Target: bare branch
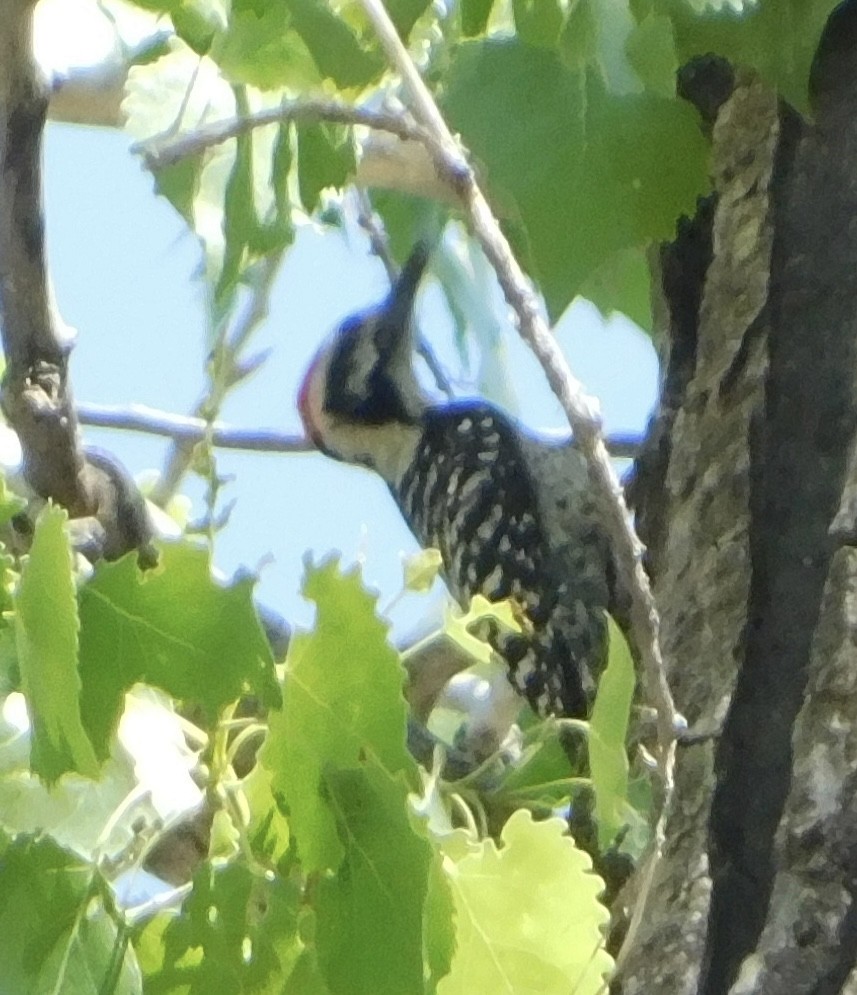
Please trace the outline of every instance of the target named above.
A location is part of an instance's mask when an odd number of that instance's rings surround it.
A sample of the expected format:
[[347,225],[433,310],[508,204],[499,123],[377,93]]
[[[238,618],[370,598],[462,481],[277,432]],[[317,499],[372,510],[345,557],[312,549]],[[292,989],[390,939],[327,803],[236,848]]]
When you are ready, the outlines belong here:
[[80,403],[77,409],[81,423],[91,426],[144,433],[168,438],[181,445],[193,445],[208,439],[217,448],[276,453],[302,453],[315,451],[315,447],[304,437],[269,429],[240,429],[217,421],[211,425],[202,418],[180,415],[136,404],[125,407],[121,406]]
[[[540,312],[539,301],[515,258],[476,180],[465,153],[451,133],[395,29],[381,0],[360,0],[393,66],[399,73],[409,95],[415,117],[432,137],[428,148],[435,160],[437,169],[459,193],[471,225],[495,271],[505,295],[517,317],[520,332],[540,360],[553,391],[562,404],[578,444],[587,461],[593,486],[631,602],[630,615],[634,640],[641,656],[647,692],[658,713],[659,767],[664,796],[656,830],[656,853],[662,850],[666,819],[673,793],[677,716],[661,656],[659,636],[659,618],[642,561],[642,546],[633,529],[621,488],[605,447],[597,401],[586,394],[583,386],[573,375]],[[635,919],[641,916],[647,894],[642,895],[635,912]],[[649,868],[645,891],[649,893],[652,874]]]
[[161,169],[260,127],[291,122],[331,122],[361,126],[394,134],[403,140],[425,140],[425,133],[408,116],[347,105],[334,100],[303,99],[283,102],[279,107],[266,109],[235,119],[211,123],[201,127],[191,134],[175,139],[152,140],[135,145],[132,150],[141,154],[147,167],[152,170]]
[[[253,452],[296,454],[316,452],[316,447],[305,437],[273,429],[243,429],[218,421],[211,425],[202,418],[177,414],[138,404],[123,406],[82,402],[76,406],[80,423],[88,426],[135,432],[168,438],[181,446],[192,446],[207,439],[216,448]],[[606,444],[612,458],[629,458],[635,455],[641,444],[641,437],[632,435],[607,436]]]
[[47,90],[38,77],[32,51],[32,15],[35,4],[29,0],[9,0],[0,32],[0,110],[2,114],[0,192],[0,292],[3,310],[3,339],[7,362],[17,374],[31,365],[37,358],[61,367],[67,351],[55,319],[49,295],[44,250],[44,226],[41,195],[41,137],[47,105]]
[[33,49],[33,0],[9,0],[0,23],[0,325],[7,364],[2,383],[2,408],[11,427],[17,432],[22,449],[24,478],[37,495],[60,502],[75,520],[78,546],[90,556],[116,557],[133,548],[147,548],[151,530],[142,497],[124,468],[107,455],[82,449],[68,372],[71,338],[54,307],[46,265],[42,205],[41,143],[48,103],[48,89],[35,64]]

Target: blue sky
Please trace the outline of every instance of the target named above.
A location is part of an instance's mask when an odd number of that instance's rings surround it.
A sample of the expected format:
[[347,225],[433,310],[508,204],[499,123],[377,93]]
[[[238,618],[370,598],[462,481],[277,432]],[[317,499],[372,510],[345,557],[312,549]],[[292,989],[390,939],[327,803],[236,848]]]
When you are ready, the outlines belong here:
[[[80,401],[121,404],[137,402],[181,413],[188,413],[202,388],[205,330],[202,286],[195,276],[200,261],[197,243],[168,203],[153,194],[151,180],[128,150],[129,141],[119,132],[50,124],[47,131],[45,180],[49,260],[60,312],[79,333],[72,361],[73,388]],[[293,621],[307,622],[312,614],[298,592],[304,555],[309,549],[319,556],[337,548],[347,563],[360,558],[368,582],[382,592],[381,605],[396,595],[401,583],[401,553],[416,548],[382,483],[364,470],[338,465],[318,455],[265,455],[230,453],[220,454],[219,471],[236,479],[225,488],[224,499],[237,501],[229,525],[217,542],[216,563],[227,572],[262,564],[259,598]],[[236,425],[300,431],[295,402],[299,380],[319,342],[343,316],[380,298],[387,289],[383,270],[362,241],[302,228],[272,294],[270,314],[254,345],[274,348],[268,364],[227,402],[222,417]],[[601,399],[607,431],[642,430],[656,391],[656,360],[648,339],[621,317],[605,323],[588,304],[573,306],[557,328],[558,338],[577,376]],[[496,306],[504,324],[504,346],[521,419],[533,428],[562,427],[565,421],[536,363],[514,333],[498,293]],[[122,432],[86,429],[86,440],[113,451],[134,474],[161,466],[167,445],[163,440]],[[451,329],[438,292],[429,288],[419,304],[422,330],[444,358],[452,358]],[[419,617],[424,606],[412,596],[395,609],[394,621],[405,629]],[[199,514],[201,487],[187,486]]]

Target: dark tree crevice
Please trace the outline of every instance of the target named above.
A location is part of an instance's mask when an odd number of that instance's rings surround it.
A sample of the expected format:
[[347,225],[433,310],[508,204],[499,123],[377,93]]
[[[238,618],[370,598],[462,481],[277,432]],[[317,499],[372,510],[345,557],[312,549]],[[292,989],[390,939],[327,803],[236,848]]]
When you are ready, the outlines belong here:
[[700,60],[681,86],[712,135],[712,196],[660,254],[661,330],[668,340],[661,402],[629,489],[661,612],[664,656],[677,705],[694,728],[721,728],[719,736],[681,751],[665,850],[643,934],[621,985],[625,995],[664,991],[678,995],[835,995],[857,979],[857,846],[857,785],[850,783],[857,759],[857,671],[857,555],[847,544],[857,545],[857,198],[857,1],[835,10],[819,47],[812,74],[813,119],[806,120],[778,100],[770,85],[746,69],[725,70],[717,60]]
[[764,927],[775,871],[775,835],[791,785],[793,726],[803,702],[811,650],[834,548],[830,528],[841,498],[849,449],[857,420],[854,371],[857,364],[857,231],[843,220],[857,218],[857,178],[854,174],[857,135],[852,86],[844,76],[838,100],[829,85],[815,126],[804,125],[794,112],[784,112],[772,185],[774,234],[767,310],[769,362],[763,412],[754,421],[751,436],[750,550],[752,571],[744,657],[716,756],[717,785],[712,805],[710,862],[713,884],[702,991],[707,995],[726,995],[745,956],[754,950]]

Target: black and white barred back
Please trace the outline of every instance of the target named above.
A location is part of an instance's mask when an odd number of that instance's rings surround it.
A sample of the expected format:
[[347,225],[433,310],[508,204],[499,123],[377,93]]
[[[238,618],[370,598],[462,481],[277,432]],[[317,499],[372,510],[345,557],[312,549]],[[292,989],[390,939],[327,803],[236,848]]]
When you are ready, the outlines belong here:
[[606,653],[606,611],[617,606],[612,557],[592,504],[586,463],[573,444],[552,442],[535,434],[485,402],[473,399],[437,405],[423,392],[414,369],[413,302],[427,259],[426,247],[417,247],[384,302],[345,320],[319,350],[305,374],[297,404],[308,437],[331,458],[368,467],[384,478],[420,545],[439,548],[450,593],[465,608],[476,593],[493,600],[513,598],[530,622],[523,633],[496,632],[493,642],[508,664],[510,681],[540,714],[579,716],[587,712]]
[[[580,716],[586,712],[605,653],[606,623],[604,612],[609,602],[609,554],[591,508],[582,506],[580,496],[567,490],[586,468],[572,447],[536,442],[539,459],[534,462],[518,429],[504,414],[486,403],[471,401],[428,408],[423,417],[423,429],[411,463],[399,481],[389,486],[419,543],[440,550],[449,591],[465,607],[476,593],[494,601],[512,597],[525,612],[532,628],[523,634],[497,633],[492,641],[508,664],[510,681],[540,715]],[[546,468],[556,470],[553,488],[543,475]]]

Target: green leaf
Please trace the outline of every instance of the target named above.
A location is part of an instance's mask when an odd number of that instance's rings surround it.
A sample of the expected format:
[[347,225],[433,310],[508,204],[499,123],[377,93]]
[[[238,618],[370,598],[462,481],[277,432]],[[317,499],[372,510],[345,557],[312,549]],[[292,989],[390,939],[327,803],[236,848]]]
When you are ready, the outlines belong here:
[[593,0],[572,0],[572,5],[559,40],[559,49],[561,58],[565,66],[572,71],[581,71],[590,65],[594,65],[598,32],[598,28],[592,5]]
[[430,865],[424,911],[423,938],[427,979],[427,991],[434,992],[438,981],[449,972],[456,947],[455,912],[454,902],[441,859],[434,859]]
[[217,42],[211,54],[230,81],[255,86],[262,90],[273,90],[283,87],[291,87],[300,90],[319,85],[323,81],[308,47],[298,33],[291,28],[291,21],[286,0],[273,0],[262,5],[252,0],[234,0],[227,31]]
[[387,626],[375,616],[375,598],[365,591],[356,570],[342,575],[334,559],[316,567],[308,566],[303,591],[318,606],[314,631],[293,636],[287,659],[287,691],[282,711],[271,713],[269,734],[259,758],[272,772],[274,792],[281,796],[290,814],[290,825],[306,873],[337,868],[346,853],[337,828],[335,809],[323,801],[330,771],[359,767],[365,758],[372,758],[392,775],[403,771],[413,776],[414,763],[406,748],[406,707],[402,692],[404,675],[397,654],[387,640]]
[[[14,597],[20,576],[17,567],[17,563],[14,557],[5,551],[4,545],[0,541],[0,634],[0,638],[4,638],[11,633],[14,645],[14,619],[11,613],[14,608]],[[0,670],[4,669],[0,665]]]
[[313,948],[306,948],[302,953],[294,969],[280,995],[331,995],[323,978],[318,964],[316,952]]
[[439,204],[431,199],[375,188],[371,193],[372,205],[382,219],[394,259],[402,266],[409,256],[416,242],[422,239],[432,243],[436,242],[448,219],[448,212]]
[[86,864],[50,840],[19,836],[0,853],[0,985],[3,991],[20,995],[65,991],[77,995],[101,995],[106,991],[132,995],[142,992],[141,976],[133,951],[126,945],[117,927],[108,885],[93,865]]
[[65,529],[67,514],[63,509],[49,505],[42,510],[36,522],[31,550],[22,570],[20,585],[14,599],[17,654],[23,688],[32,724],[31,764],[34,771],[50,784],[63,774],[72,770],[91,777],[98,776],[98,761],[81,719],[81,680],[78,670],[78,617],[71,551]]
[[[568,753],[562,743],[555,723],[549,720],[540,723],[528,734],[520,760],[509,770],[500,789],[501,797],[512,805],[540,806],[549,810],[557,808],[567,803],[579,790],[570,779],[574,776],[579,779],[580,769],[572,770]],[[585,754],[581,746],[581,761]]]
[[203,55],[208,52],[215,38],[224,25],[225,19],[222,3],[205,0],[179,0],[174,6],[171,16],[177,34],[197,55]]
[[521,40],[531,45],[552,48],[557,45],[565,20],[562,6],[559,0],[513,0],[513,8],[517,33]]
[[251,816],[246,831],[253,847],[254,854],[258,854],[267,865],[277,865],[288,857],[290,842],[290,835],[288,821],[279,809],[273,792],[271,772],[260,763],[256,763],[251,771],[242,782],[243,793]]
[[623,313],[645,331],[652,333],[652,300],[651,271],[647,253],[644,249],[630,248],[615,252],[593,271],[582,284],[580,294],[597,306],[604,316],[608,318],[618,310]]
[[504,338],[507,317],[496,308],[496,276],[478,244],[471,238],[462,237],[457,247],[451,247],[446,240],[441,242],[432,255],[432,270],[445,296],[455,327],[455,342],[462,365],[468,369],[473,365],[478,369],[477,385],[481,394],[507,411],[515,412],[519,407],[509,373]]
[[271,183],[278,217],[283,219],[290,218],[291,208],[288,185],[293,164],[292,141],[293,126],[287,122],[278,126],[271,158]]
[[163,992],[187,989],[196,992],[216,992],[280,991],[294,969],[303,949],[298,930],[300,911],[300,889],[296,883],[279,877],[254,874],[244,864],[236,863],[217,868],[206,862],[194,873],[193,888],[184,904],[180,915],[162,913],[147,923],[138,936],[135,947],[145,978],[147,992]]
[[[341,89],[363,88],[380,77],[387,65],[372,32],[365,29],[365,18],[355,15],[348,3],[338,5],[335,11],[323,0],[233,0],[227,30],[217,40],[210,53],[231,80],[269,90],[285,87],[304,92],[328,80]],[[429,0],[395,0],[387,6],[395,25],[404,39],[429,5]]]
[[[556,319],[589,278],[618,251],[644,248],[652,241],[672,237],[677,216],[694,210],[696,199],[708,187],[708,150],[693,110],[682,101],[656,97],[649,94],[611,95],[590,75],[568,70],[554,54],[513,41],[492,41],[463,43],[458,49],[449,73],[445,104],[449,119],[480,163],[492,198],[526,228],[525,261],[544,293],[551,319]],[[611,306],[625,311],[625,303],[618,293]]]
[[629,37],[626,46],[627,57],[648,92],[668,98],[674,96],[676,88],[676,75],[679,65],[672,23],[668,17],[650,13],[636,27]]
[[642,88],[627,55],[627,44],[635,28],[635,22],[631,12],[633,5],[621,0],[571,0],[568,15],[559,37],[559,54],[565,66],[573,71],[595,70],[600,81],[611,94],[618,96],[639,93]]
[[632,775],[628,787],[628,804],[626,808],[626,825],[623,829],[620,843],[618,848],[620,852],[628,855],[636,865],[644,858],[652,839],[652,831],[654,807],[653,786],[650,769]]
[[407,790],[401,777],[394,777],[371,760],[355,770],[329,770],[324,780],[344,851],[337,874],[320,879],[316,904],[318,920],[316,940],[320,966],[333,995],[393,995],[423,991],[423,914],[428,891],[429,870],[435,859],[429,841],[413,829],[406,808]]
[[807,90],[810,68],[824,27],[830,14],[837,5],[837,0],[769,0],[756,4],[745,4],[743,11],[737,12],[728,5],[719,10],[706,9],[696,10],[685,0],[655,0],[655,10],[672,18],[679,64],[684,64],[695,56],[713,53],[724,56],[734,64],[751,66],[779,90],[783,97],[803,112],[808,107]]
[[[249,133],[237,137],[235,159],[226,184],[223,211],[223,231],[225,243],[222,267],[216,283],[214,298],[215,319],[213,324],[216,329],[231,309],[241,277],[251,259],[248,247],[252,241],[258,226],[258,219],[256,210],[253,165],[253,137]],[[235,97],[240,112],[247,111],[246,102],[239,92]]]
[[630,4],[622,0],[599,0],[592,3],[592,16],[596,26],[593,59],[592,64],[598,68],[601,82],[612,95],[621,96],[640,92],[641,87],[627,56],[627,43],[635,27],[635,23]]
[[340,88],[364,87],[381,75],[386,66],[385,61],[376,47],[365,47],[349,24],[332,11],[326,0],[279,0],[285,3],[293,26],[306,45],[322,77],[331,80]]
[[141,575],[134,556],[99,565],[94,577],[80,591],[80,669],[83,686],[82,715],[99,757],[106,756],[126,691],[139,680],[157,686],[178,699],[199,703],[208,721],[213,721],[220,710],[243,694],[256,694],[264,705],[275,706],[281,700],[270,650],[252,604],[253,579],[244,578],[223,586],[211,577],[208,552],[189,543],[164,545],[159,568]]
[[154,175],[157,192],[169,201],[192,228],[193,216],[194,203],[199,191],[200,177],[203,165],[202,154],[189,156],[174,164],[155,171]]
[[13,518],[27,508],[27,501],[9,490],[5,477],[0,473],[0,525],[5,525]]
[[431,0],[387,0],[385,6],[401,38],[406,42],[415,23],[431,5]]
[[[184,124],[233,118],[237,112],[235,94],[211,60],[199,57],[182,45],[159,60],[145,65],[133,66],[129,72],[122,109],[126,117],[126,128],[138,141],[145,142],[163,134],[172,135]],[[211,282],[215,282],[222,269],[225,249],[224,222],[225,189],[235,160],[235,141],[230,141],[209,149],[202,155],[169,168],[158,183],[158,189],[166,195],[190,225],[201,242],[205,256],[205,272]]]
[[497,625],[500,629],[515,633],[521,633],[521,625],[511,600],[507,599],[494,603],[489,601],[481,595],[474,595],[465,613],[456,606],[450,606],[445,613],[443,631],[450,638],[467,654],[476,661],[486,664],[492,660],[492,651],[484,636],[486,624]]
[[404,575],[404,585],[407,590],[414,592],[424,592],[430,589],[442,569],[442,557],[438,549],[429,547],[405,558],[403,571]]
[[626,741],[631,707],[636,680],[632,656],[624,636],[612,618],[608,617],[609,635],[609,655],[607,665],[600,679],[589,723],[589,756],[595,799],[595,810],[598,826],[599,849],[605,851],[625,824],[628,795],[628,761]]
[[541,995],[596,995],[604,990],[604,980],[612,969],[612,961],[604,948],[604,931],[610,915],[597,899],[604,885],[592,872],[590,857],[576,848],[562,820],[553,818],[536,823],[525,809],[514,812],[502,830],[500,846],[486,839],[460,860],[445,862],[456,910],[458,945],[450,973],[438,983],[438,995],[456,995],[460,992],[537,992]]
[[318,205],[321,192],[328,187],[341,188],[356,170],[356,161],[351,131],[342,126],[324,123],[320,124],[301,124],[297,125],[298,145],[298,175],[301,200],[307,212],[312,213]]
[[10,693],[19,689],[20,685],[20,673],[18,665],[16,642],[14,628],[8,625],[0,625],[0,699],[5,698]]
[[192,49],[199,55],[205,54],[210,46],[212,41],[225,22],[225,0],[130,0],[131,3],[145,10],[170,16],[177,35]]
[[462,34],[466,37],[476,36],[484,33],[494,4],[494,0],[460,0],[460,10]]

